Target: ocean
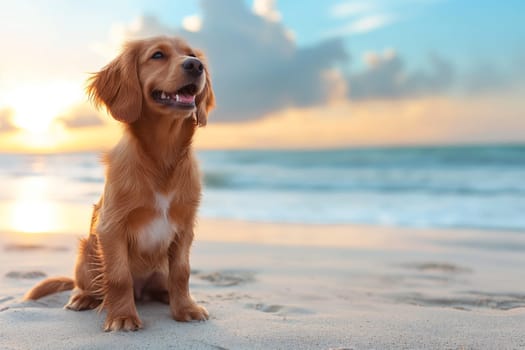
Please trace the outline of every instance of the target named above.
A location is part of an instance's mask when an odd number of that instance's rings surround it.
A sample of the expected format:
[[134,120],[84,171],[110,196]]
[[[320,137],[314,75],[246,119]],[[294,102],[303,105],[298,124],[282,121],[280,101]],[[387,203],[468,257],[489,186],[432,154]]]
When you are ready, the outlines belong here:
[[[220,151],[199,151],[198,155],[205,185],[199,216],[207,218],[236,219],[263,222],[321,224],[356,224],[432,228],[457,228],[493,230],[525,231],[525,145],[511,146],[471,146],[347,149],[305,151],[234,150]],[[99,153],[77,153],[73,154],[31,155],[0,154],[0,211],[0,230],[60,230],[50,224],[51,216],[69,215],[67,211],[52,211],[48,208],[76,208],[90,215],[90,205],[97,201],[105,183]]]

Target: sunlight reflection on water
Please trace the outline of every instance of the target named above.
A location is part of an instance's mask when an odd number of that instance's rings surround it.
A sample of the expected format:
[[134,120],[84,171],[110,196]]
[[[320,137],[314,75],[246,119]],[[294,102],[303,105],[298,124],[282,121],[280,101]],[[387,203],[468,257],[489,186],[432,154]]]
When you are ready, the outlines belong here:
[[0,210],[1,214],[0,229],[8,231],[27,233],[47,233],[51,232],[60,233],[78,233],[85,232],[88,226],[91,212],[90,206],[77,203],[65,203],[52,200],[52,194],[55,190],[56,183],[54,183],[44,176],[32,176],[18,179],[13,185],[11,189],[16,195],[16,200],[0,203]]
[[19,181],[17,191],[18,195],[12,206],[10,218],[11,226],[15,231],[30,233],[39,232],[51,232],[56,230],[58,223],[56,205],[46,200],[46,194],[49,188],[49,184],[45,177],[29,177]]

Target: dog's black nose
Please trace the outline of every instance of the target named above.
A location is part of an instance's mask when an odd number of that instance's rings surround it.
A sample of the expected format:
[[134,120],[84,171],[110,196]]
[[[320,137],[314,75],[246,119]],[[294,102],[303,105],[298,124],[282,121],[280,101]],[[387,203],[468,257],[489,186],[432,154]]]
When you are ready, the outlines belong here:
[[185,60],[182,65],[183,65],[183,69],[189,74],[195,76],[199,76],[203,73],[204,67],[201,61],[196,58],[191,57]]

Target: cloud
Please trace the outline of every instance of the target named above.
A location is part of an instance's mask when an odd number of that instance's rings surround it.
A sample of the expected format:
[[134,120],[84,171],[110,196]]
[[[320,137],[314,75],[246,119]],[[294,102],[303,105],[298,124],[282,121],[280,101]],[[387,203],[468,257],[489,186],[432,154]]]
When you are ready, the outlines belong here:
[[472,93],[474,94],[487,92],[491,92],[495,89],[503,88],[509,85],[512,77],[506,72],[502,71],[500,67],[490,63],[480,63],[472,71],[467,73],[465,77],[465,87],[468,93]]
[[366,1],[362,0],[347,0],[335,4],[330,7],[328,11],[334,22],[335,27],[327,30],[324,34],[325,37],[331,37],[345,35],[357,35],[366,33],[383,28],[393,23],[409,19],[419,15],[422,10],[428,10],[429,5],[436,4],[444,0],[370,0]]
[[[361,70],[353,69],[349,53],[345,49],[342,36],[325,39],[311,47],[298,47],[290,35],[290,31],[278,18],[274,0],[257,1],[252,9],[242,0],[223,1],[215,0],[202,0],[199,13],[186,18],[181,27],[168,26],[152,16],[144,16],[130,24],[116,26],[112,32],[112,40],[144,37],[161,34],[170,34],[185,37],[191,45],[204,50],[208,57],[217,98],[217,108],[213,115],[213,121],[243,121],[260,118],[284,109],[322,106],[338,98],[353,100],[396,100],[442,95],[451,91],[460,92],[471,90],[475,93],[481,91],[480,86],[503,86],[510,83],[498,70],[480,70],[469,76],[457,73],[457,66],[440,54],[432,53],[419,69],[412,68],[404,57],[394,50],[366,53],[363,57],[366,67]],[[388,22],[388,17],[364,20],[380,10],[391,9],[397,11],[412,4],[417,5],[429,1],[404,0],[394,4],[379,1],[342,3],[333,9],[348,16],[354,16],[352,31],[366,31]],[[522,67],[518,58],[515,67]]]
[[259,1],[254,4],[257,14],[251,11],[242,0],[231,0],[227,2],[212,0],[201,1],[202,23],[198,31],[191,32],[181,28],[177,29],[168,27],[162,24],[154,17],[145,17],[140,21],[140,25],[126,28],[125,37],[130,38],[144,37],[156,34],[175,34],[186,38],[193,46],[204,49],[208,57],[217,99],[217,108],[213,115],[215,120],[226,121],[238,121],[256,118],[285,107],[314,105],[326,102],[330,97],[329,87],[332,83],[333,74],[327,74],[340,62],[346,62],[348,58],[341,39],[325,40],[312,47],[298,48],[290,35],[290,31],[278,20],[278,12],[273,1]]
[[270,21],[279,22],[282,18],[281,13],[277,10],[276,5],[276,0],[254,0],[253,5],[253,12],[258,15]]
[[407,71],[404,60],[393,50],[387,50],[382,53],[369,53],[365,55],[364,60],[367,65],[367,69],[362,72],[349,75],[348,80],[350,86],[349,93],[349,97],[356,100],[363,99],[388,99],[419,96],[440,93],[451,87],[455,78],[455,70],[453,65],[449,62],[436,54],[431,54],[428,59],[428,66],[426,69],[412,72]]
[[[203,133],[197,133],[196,146],[206,148],[311,148],[315,139],[315,147],[333,147],[440,144],[501,142],[525,142],[525,121],[523,117],[523,90],[504,94],[484,96],[465,96],[461,98],[449,98],[445,96],[428,96],[416,99],[345,101],[328,105],[305,108],[296,108],[279,111],[262,119],[236,124],[217,124]],[[330,122],[326,122],[329,115]]]
[[12,110],[8,108],[3,108],[5,109],[0,109],[0,133],[4,133],[16,130],[19,129],[13,124],[12,119],[12,114],[13,116]]
[[486,61],[473,64],[473,68],[465,73],[463,77],[463,85],[468,94],[480,94],[493,93],[500,90],[508,91],[517,87],[525,85],[525,54],[517,54],[507,58],[498,64],[494,62]]
[[92,107],[86,104],[82,104],[76,106],[70,110],[67,114],[61,117],[57,118],[58,122],[71,129],[76,128],[83,128],[90,127],[99,126],[104,124],[97,113],[96,113]]
[[392,2],[388,3],[383,3],[380,1],[348,1],[334,4],[329,10],[330,15],[337,21],[345,20],[345,23],[339,25],[335,28],[328,30],[324,35],[328,37],[355,35],[367,33],[384,27],[397,21],[399,17]]
[[360,17],[349,22],[343,25],[336,28],[329,30],[323,35],[328,38],[333,37],[338,37],[352,35],[362,34],[366,33],[382,28],[395,22],[398,20],[397,16],[391,13],[377,13]]
[[353,16],[361,14],[370,12],[377,9],[377,5],[370,1],[362,2],[353,1],[351,2],[345,2],[336,4],[330,9],[330,13],[333,17],[338,18]]
[[353,22],[348,26],[343,29],[347,29],[346,33],[349,34],[361,33],[365,33],[373,30],[378,29],[394,22],[395,18],[392,14],[374,14],[359,19]]
[[198,15],[190,15],[192,16],[187,16],[183,18],[182,25],[183,29],[190,32],[198,32],[202,27],[202,18]]

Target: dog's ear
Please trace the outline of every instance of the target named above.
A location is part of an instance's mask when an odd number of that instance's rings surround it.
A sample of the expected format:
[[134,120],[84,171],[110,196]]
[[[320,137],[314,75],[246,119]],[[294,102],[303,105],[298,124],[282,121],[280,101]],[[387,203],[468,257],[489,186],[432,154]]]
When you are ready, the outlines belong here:
[[88,81],[87,92],[91,99],[97,107],[103,104],[115,119],[127,123],[132,123],[140,117],[142,106],[142,90],[138,76],[138,43],[128,43],[123,52],[100,71],[92,76]]
[[[196,114],[197,124],[202,127],[207,124],[207,118],[208,114],[215,106],[215,98],[212,86],[211,78],[210,73],[208,67],[205,71],[206,76],[206,80],[204,89],[200,94],[196,96],[196,103],[197,107]],[[204,55],[201,51],[196,50],[196,57],[204,63],[206,63],[206,59]],[[205,65],[207,68],[207,63]]]

